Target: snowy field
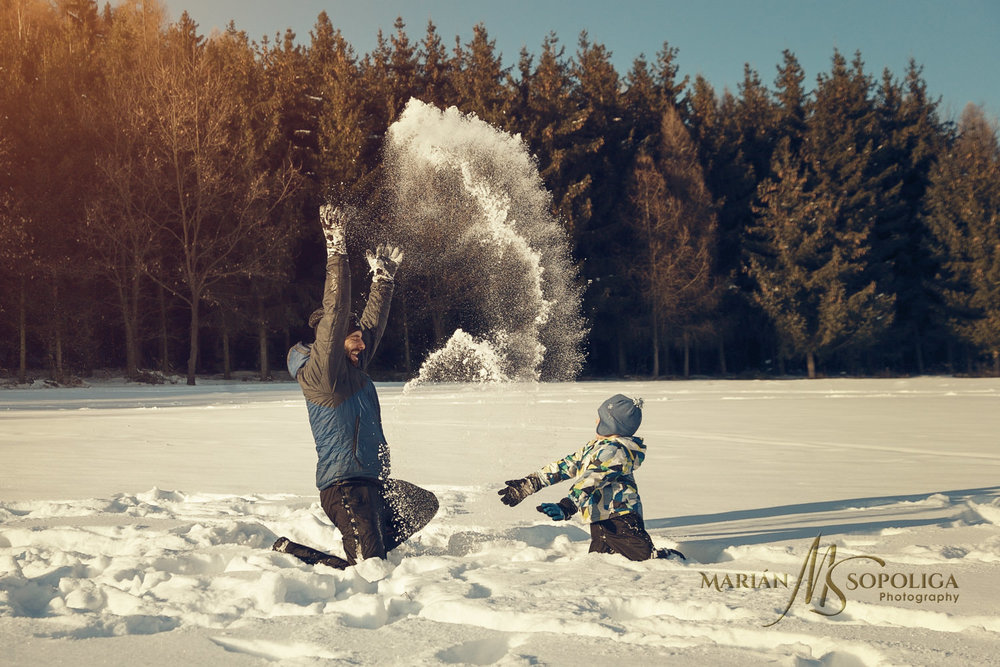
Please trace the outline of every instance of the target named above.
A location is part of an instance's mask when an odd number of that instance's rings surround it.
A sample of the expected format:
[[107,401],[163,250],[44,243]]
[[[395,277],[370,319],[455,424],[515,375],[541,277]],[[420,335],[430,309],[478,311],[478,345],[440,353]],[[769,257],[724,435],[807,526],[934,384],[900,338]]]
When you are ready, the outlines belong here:
[[[433,490],[441,500],[441,513],[413,540],[391,554],[385,578],[370,582],[358,572],[308,566],[268,549],[278,534],[340,554],[339,537],[322,512],[313,483],[314,453],[303,401],[296,384],[203,383],[196,387],[102,384],[87,388],[0,391],[0,665],[239,665],[636,664],[649,665],[997,665],[1000,645],[1000,379],[919,378],[902,380],[728,381],[531,384],[483,387],[380,385],[385,429],[392,446],[394,475]],[[618,391],[645,398],[646,462],[636,476],[656,546],[679,548],[689,560],[633,563],[617,556],[589,555],[586,527],[577,522],[552,523],[533,509],[539,501],[557,501],[569,486],[547,488],[516,508],[505,508],[495,495],[503,480],[522,476],[576,449],[591,437],[598,402]]]

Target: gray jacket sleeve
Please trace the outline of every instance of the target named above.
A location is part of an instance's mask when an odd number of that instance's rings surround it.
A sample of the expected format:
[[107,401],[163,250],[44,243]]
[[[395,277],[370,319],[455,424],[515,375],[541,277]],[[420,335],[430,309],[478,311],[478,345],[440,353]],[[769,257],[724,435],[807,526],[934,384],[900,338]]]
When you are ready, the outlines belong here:
[[332,400],[337,379],[342,375],[343,366],[348,363],[344,350],[344,344],[350,320],[351,286],[349,263],[346,255],[337,254],[328,258],[323,300],[324,314],[316,329],[316,338],[308,361],[298,373],[298,378],[306,398],[314,403],[325,404]]
[[394,287],[394,283],[390,281],[377,281],[372,283],[370,294],[361,317],[362,337],[366,348],[359,357],[360,368],[365,369],[368,365],[378,346],[387,324]]

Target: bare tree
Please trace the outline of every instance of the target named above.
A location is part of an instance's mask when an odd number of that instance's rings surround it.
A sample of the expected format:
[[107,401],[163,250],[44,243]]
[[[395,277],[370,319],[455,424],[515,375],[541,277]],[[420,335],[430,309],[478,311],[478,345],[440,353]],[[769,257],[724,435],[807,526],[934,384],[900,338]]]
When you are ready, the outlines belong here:
[[153,225],[166,250],[164,263],[149,274],[188,305],[190,314],[187,384],[194,384],[198,359],[201,304],[214,285],[238,277],[250,277],[266,269],[269,263],[268,244],[275,210],[293,194],[299,182],[298,172],[287,161],[274,171],[261,169],[261,146],[246,129],[246,110],[254,107],[254,100],[241,100],[237,70],[226,66],[226,58],[243,47],[236,36],[228,33],[205,45],[196,32],[196,27],[186,15],[168,30],[166,46],[149,73],[146,88],[156,113],[151,129],[167,177],[160,192],[163,213]]
[[[3,289],[4,298],[0,302],[0,314],[9,309],[15,310],[17,314],[18,381],[24,383],[27,379],[27,324],[26,320],[27,302],[27,278],[24,267],[32,251],[25,228],[25,220],[20,214],[10,193],[0,189],[0,275],[3,279],[4,284],[9,285],[9,281],[16,281],[17,285],[16,289]],[[6,172],[12,168],[5,142],[0,137],[0,171]],[[7,298],[16,293],[16,303],[11,303]]]
[[93,189],[96,194],[88,207],[86,239],[102,261],[105,274],[115,288],[124,329],[126,377],[136,379],[140,366],[142,281],[156,264],[161,252],[154,230],[162,214],[161,181],[164,165],[151,141],[156,113],[145,86],[147,74],[155,59],[165,15],[151,4],[121,7],[104,40],[103,57],[103,87],[88,109],[90,125],[99,129],[100,139],[97,166],[98,182]]

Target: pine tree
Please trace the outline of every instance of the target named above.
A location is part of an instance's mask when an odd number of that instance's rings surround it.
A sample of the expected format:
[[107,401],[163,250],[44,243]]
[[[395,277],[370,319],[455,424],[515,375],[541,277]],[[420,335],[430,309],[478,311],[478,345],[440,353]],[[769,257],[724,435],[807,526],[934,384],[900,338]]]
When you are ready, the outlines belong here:
[[784,50],[783,55],[783,64],[779,66],[775,84],[774,136],[778,138],[789,137],[791,151],[797,152],[801,145],[807,126],[806,117],[807,95],[803,87],[805,74],[792,51]]
[[744,69],[744,79],[738,87],[739,94],[736,99],[735,113],[739,134],[739,145],[744,158],[753,170],[754,177],[758,183],[766,178],[770,172],[772,155],[781,136],[778,131],[778,119],[780,115],[770,93],[761,81],[758,73],[747,65]]
[[366,160],[373,152],[368,135],[377,130],[368,123],[386,123],[384,114],[370,121],[365,112],[372,108],[367,102],[367,90],[362,89],[361,76],[353,50],[340,31],[334,29],[327,15],[323,12],[318,16],[307,58],[308,84],[304,87],[294,88],[295,67],[291,66],[284,81],[300,97],[314,100],[317,154],[315,162],[315,178],[324,196],[335,198],[347,198],[369,168]]
[[1000,375],[1000,148],[996,125],[989,123],[980,107],[970,105],[963,111],[957,139],[932,170],[930,186],[927,195],[927,209],[924,219],[933,236],[935,250],[940,267],[935,287],[948,311],[948,324],[954,333],[980,353],[991,357],[994,375]]
[[295,165],[304,173],[315,174],[317,167],[316,160],[318,149],[317,108],[317,85],[308,64],[306,50],[295,43],[295,34],[287,29],[283,36],[276,35],[273,43],[265,37],[260,45],[255,45],[256,58],[265,80],[260,83],[274,90],[268,105],[269,118],[266,128],[262,129],[264,142],[283,153],[286,146],[293,145]]
[[740,291],[742,246],[745,230],[752,220],[751,206],[756,186],[753,170],[742,153],[736,99],[726,92],[720,101],[705,77],[697,76],[687,99],[688,125],[692,138],[696,145],[706,185],[713,201],[717,222],[714,275],[727,287],[719,293],[720,305],[715,312],[720,372],[727,372],[727,350],[734,341],[745,347],[754,340],[745,333],[761,329],[750,324],[753,311]]
[[[755,221],[753,207],[756,191],[760,184],[771,176],[771,162],[776,144],[779,140],[778,123],[779,112],[770,92],[762,82],[758,73],[747,64],[736,95],[724,93],[720,104],[723,150],[736,148],[736,154],[731,164],[734,172],[731,181],[715,167],[708,172],[713,192],[726,199],[719,202],[720,245],[718,255],[721,267],[735,268],[742,265],[742,256],[747,252],[748,234]],[[769,351],[772,328],[767,321],[757,316],[757,308],[746,308],[753,303],[751,286],[742,272],[732,272],[733,286],[740,288],[739,292],[728,291],[725,296],[735,320],[732,325],[738,333],[737,339],[746,349],[756,343]],[[718,165],[726,170],[726,159],[723,153]],[[780,372],[783,368],[783,358],[777,354]],[[755,332],[747,337],[747,331]],[[749,348],[746,353],[753,356]]]
[[380,167],[381,153],[384,136],[396,113],[394,107],[395,101],[391,71],[392,48],[390,43],[379,30],[375,50],[361,58],[358,64],[359,83],[354,90],[358,96],[360,116],[358,124],[363,140],[360,163],[360,180],[356,182],[354,189],[358,197],[370,197],[375,188]]
[[686,76],[679,84],[676,79],[679,67],[675,61],[678,51],[665,42],[657,57],[655,71],[651,69],[643,54],[636,58],[624,80],[624,91],[621,97],[621,123],[626,132],[621,144],[622,160],[627,163],[635,160],[641,152],[656,152],[661,142],[662,119],[669,108],[680,112],[682,118],[688,118],[687,105],[681,97],[688,80]]
[[564,58],[564,50],[554,33],[544,38],[537,66],[533,66],[533,59],[523,52],[519,65],[520,72],[518,101],[511,110],[516,130],[521,134],[529,149],[538,161],[539,172],[548,189],[552,192],[555,208],[560,211],[567,203],[566,198],[573,185],[568,179],[568,167],[572,164],[576,149],[573,135],[583,119],[572,98],[573,84],[569,71],[569,65]]
[[630,132],[626,140],[630,151],[637,153],[642,150],[653,150],[660,140],[660,126],[663,114],[668,104],[660,93],[654,76],[644,58],[640,56],[634,60],[631,68],[625,79],[625,89],[622,100],[624,113],[623,121]]
[[603,45],[592,43],[585,31],[579,38],[578,49],[571,70],[576,86],[573,97],[580,112],[577,116],[579,125],[572,135],[576,154],[567,169],[573,186],[566,196],[567,201],[559,208],[570,224],[571,233],[579,244],[582,233],[592,237],[594,243],[604,243],[613,236],[617,221],[614,213],[622,201],[623,185],[627,172],[628,156],[622,148],[628,129],[624,123],[624,110],[619,76],[610,60],[611,54]]
[[805,356],[809,378],[816,377],[817,362],[844,348],[870,343],[882,328],[881,321],[891,316],[892,299],[878,292],[875,282],[862,283],[868,252],[866,232],[851,229],[843,224],[842,201],[834,194],[821,186],[817,174],[819,156],[793,154],[787,137],[779,145],[772,167],[772,176],[758,188],[757,224],[750,229],[746,254],[746,269],[755,284],[753,298],[770,318],[778,334],[782,350],[788,356]]
[[456,98],[456,106],[465,113],[474,113],[482,120],[500,129],[509,129],[510,121],[509,112],[512,101],[512,96],[506,85],[508,69],[502,66],[502,55],[495,52],[495,40],[490,39],[485,25],[480,23],[473,27],[473,40],[463,46],[460,40],[456,39],[452,68],[452,76]]
[[699,334],[703,334],[718,295],[713,275],[716,222],[710,195],[705,185],[696,147],[683,124],[678,111],[671,107],[664,112],[656,158],[647,154],[640,154],[633,171],[630,192],[633,231],[641,250],[630,259],[631,276],[640,286],[650,319],[653,377],[660,375],[660,351],[663,340],[681,342],[684,352],[684,375],[690,374],[690,343]]
[[943,148],[948,132],[947,124],[939,118],[938,102],[930,98],[919,66],[911,59],[904,81],[899,84],[887,70],[883,75],[878,95],[878,110],[886,160],[897,168],[895,173],[900,185],[896,201],[885,203],[880,209],[876,220],[874,249],[875,261],[886,267],[886,290],[897,295],[896,310],[893,329],[885,338],[883,356],[892,361],[910,351],[917,373],[925,370],[925,348],[942,338],[940,328],[934,324],[933,297],[929,282],[936,270],[928,239],[928,231],[920,218],[930,179],[930,170]]
[[654,76],[659,99],[658,106],[662,109],[672,106],[677,107],[682,114],[682,118],[686,120],[687,112],[684,102],[684,95],[685,89],[689,82],[689,77],[685,77],[678,82],[677,77],[680,68],[676,61],[679,51],[676,47],[672,47],[665,41],[656,56],[656,64]]
[[429,21],[425,35],[421,42],[417,55],[417,94],[422,101],[440,108],[444,108],[453,102],[455,96],[451,73],[451,64],[446,50],[433,22]]
[[871,79],[864,71],[859,53],[849,66],[842,55],[835,51],[830,75],[820,75],[813,98],[807,106],[808,115],[802,150],[813,179],[809,184],[822,198],[832,203],[836,212],[834,244],[847,264],[840,274],[845,295],[865,295],[871,289],[874,300],[861,299],[867,306],[843,313],[846,317],[867,319],[844,321],[842,326],[846,332],[853,330],[864,333],[846,336],[838,346],[851,356],[867,352],[892,324],[895,295],[889,291],[887,266],[874,251],[875,235],[879,218],[897,215],[899,187],[898,169],[889,159],[871,92],[873,87]]
[[631,158],[627,145],[628,129],[624,121],[621,80],[610,59],[611,54],[603,45],[592,43],[584,31],[578,39],[578,48],[570,71],[576,84],[572,97],[577,110],[577,125],[572,134],[572,155],[567,157],[564,168],[566,191],[558,205],[560,213],[565,220],[578,257],[585,258],[582,269],[583,278],[594,282],[588,296],[595,315],[591,338],[595,347],[616,349],[618,372],[626,373],[627,353],[631,343],[631,333],[619,323],[639,312],[640,302],[626,280],[627,258],[632,250],[625,247],[626,237],[623,215],[627,202],[627,180],[630,174]]
[[389,68],[391,103],[391,119],[395,120],[406,104],[418,91],[418,71],[417,46],[411,43],[405,31],[405,25],[402,18],[397,18],[394,24],[394,33],[390,38],[392,49]]

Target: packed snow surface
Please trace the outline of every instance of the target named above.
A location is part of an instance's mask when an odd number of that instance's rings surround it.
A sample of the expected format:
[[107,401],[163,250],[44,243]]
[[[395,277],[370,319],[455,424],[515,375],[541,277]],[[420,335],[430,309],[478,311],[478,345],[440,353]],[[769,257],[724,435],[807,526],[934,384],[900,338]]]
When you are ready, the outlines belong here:
[[[442,504],[437,518],[383,563],[341,571],[305,565],[269,548],[278,534],[341,555],[339,536],[321,510],[313,483],[315,456],[301,393],[295,384],[221,383],[151,387],[109,383],[75,389],[0,391],[0,665],[267,665],[608,664],[997,665],[1000,635],[1000,380],[920,378],[899,380],[604,382],[402,386],[378,385],[396,475],[436,492]],[[589,554],[587,526],[574,521],[554,523],[533,509],[540,502],[557,502],[569,485],[546,488],[514,509],[502,505],[495,494],[506,479],[520,477],[581,447],[592,435],[598,403],[618,391],[643,398],[647,460],[636,476],[656,546],[679,548],[689,559],[630,562],[623,557]]]

